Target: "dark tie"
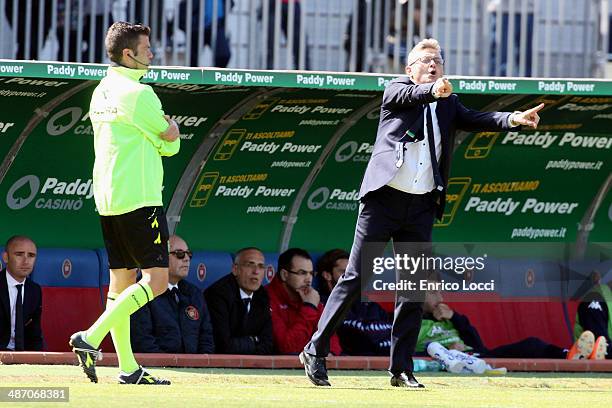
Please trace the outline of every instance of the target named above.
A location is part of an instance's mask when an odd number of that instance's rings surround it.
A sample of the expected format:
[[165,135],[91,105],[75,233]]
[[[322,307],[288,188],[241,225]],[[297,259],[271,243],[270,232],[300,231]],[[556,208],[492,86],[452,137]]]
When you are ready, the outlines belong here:
[[177,287],[173,287],[171,290],[171,292],[172,298],[177,305],[178,305],[180,299],[179,296],[179,291]]
[[251,298],[243,298],[242,300],[245,307],[245,312],[246,310],[245,316],[248,315],[248,314],[250,310],[249,306],[251,302]]
[[435,148],[435,141],[431,111],[429,103],[426,106],[426,114],[427,128],[429,149],[433,172],[433,176],[436,187],[436,190],[442,191],[444,184],[440,172],[437,160]]
[[23,284],[16,285],[17,291],[17,295],[15,309],[15,346],[14,351],[24,351],[24,330],[23,311],[23,307],[22,292]]

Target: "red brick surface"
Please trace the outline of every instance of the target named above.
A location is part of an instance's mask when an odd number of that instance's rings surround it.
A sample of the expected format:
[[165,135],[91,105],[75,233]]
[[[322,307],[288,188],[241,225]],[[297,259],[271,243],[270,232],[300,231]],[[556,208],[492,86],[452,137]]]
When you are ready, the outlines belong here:
[[[150,367],[160,366],[165,367],[201,367],[234,368],[302,368],[297,356],[260,356],[238,355],[224,355],[164,354],[136,354],[136,358],[142,365]],[[593,360],[574,361],[547,359],[486,359],[493,367],[505,367],[510,371],[543,371],[582,372],[612,372],[612,360],[597,361]],[[0,352],[0,364],[53,364],[76,365],[77,361],[73,353],[69,352]],[[388,357],[350,357],[328,357],[328,369],[386,370],[388,366]],[[102,366],[117,366],[116,353],[105,353],[103,360],[98,363]]]

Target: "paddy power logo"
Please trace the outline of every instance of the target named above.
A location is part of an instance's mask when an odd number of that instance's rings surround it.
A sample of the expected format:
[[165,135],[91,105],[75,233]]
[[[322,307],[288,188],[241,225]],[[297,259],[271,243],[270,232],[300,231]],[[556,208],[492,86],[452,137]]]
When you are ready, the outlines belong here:
[[335,156],[335,161],[341,163],[349,161],[356,162],[367,162],[369,159],[375,145],[368,143],[359,143],[355,141],[348,141],[340,146],[336,151]]
[[336,188],[332,190],[327,187],[319,187],[311,193],[307,201],[307,205],[309,209],[315,211],[323,208],[334,211],[357,211],[359,203],[358,201],[359,197],[358,190],[353,189],[349,191]]
[[40,187],[40,181],[38,177],[34,175],[26,175],[17,180],[9,190],[8,190],[6,198],[6,203],[9,208],[13,210],[19,210],[27,206],[34,198],[38,192]]
[[92,179],[83,180],[79,178],[75,180],[63,181],[53,177],[48,177],[42,186],[39,178],[35,175],[25,175],[17,180],[9,189],[6,196],[6,201],[7,207],[13,210],[20,210],[26,207],[34,200],[37,209],[64,210],[80,210],[84,204],[83,199],[91,199],[93,196],[93,184]]

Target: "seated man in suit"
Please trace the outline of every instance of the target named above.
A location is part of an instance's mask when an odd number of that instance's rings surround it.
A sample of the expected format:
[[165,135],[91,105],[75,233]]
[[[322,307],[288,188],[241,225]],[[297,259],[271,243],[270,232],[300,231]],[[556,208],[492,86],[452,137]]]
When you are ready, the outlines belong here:
[[185,241],[178,236],[174,235],[169,238],[169,277],[168,290],[131,315],[131,344],[134,352],[159,353],[214,353],[214,341],[208,308],[202,293],[197,287],[185,280],[188,274],[192,254]]
[[[297,248],[290,248],[279,256],[277,274],[267,288],[272,319],[274,342],[276,351],[282,354],[298,354],[306,344],[311,336],[316,330],[319,319],[323,310],[323,305],[320,301],[320,294],[311,286],[314,275],[313,265],[310,255],[305,250]],[[331,338],[331,353],[338,356],[342,351],[338,338],[334,334]]]
[[7,267],[0,272],[0,350],[29,351],[41,351],[43,347],[43,342],[41,326],[42,300],[41,287],[28,278],[32,271],[36,260],[37,250],[36,246],[32,240],[24,236],[12,236],[6,243],[2,258]]
[[204,292],[209,304],[217,349],[217,353],[236,354],[272,354],[272,325],[268,297],[262,285],[265,268],[264,254],[258,248],[248,247],[240,250],[236,253],[231,273],[220,279]]

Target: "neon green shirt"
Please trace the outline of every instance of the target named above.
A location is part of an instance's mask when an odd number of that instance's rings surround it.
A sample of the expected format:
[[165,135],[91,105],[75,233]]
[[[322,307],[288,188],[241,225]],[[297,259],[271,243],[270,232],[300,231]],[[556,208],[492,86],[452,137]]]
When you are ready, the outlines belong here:
[[138,82],[147,71],[117,66],[110,66],[106,75],[95,89],[91,101],[89,113],[94,132],[95,161],[93,172],[93,185],[95,202],[100,216],[119,215],[147,206],[162,206],[163,169],[161,156],[171,156],[177,153],[180,147],[180,138],[170,143],[159,137],[169,126],[165,119],[160,100],[150,86]]

